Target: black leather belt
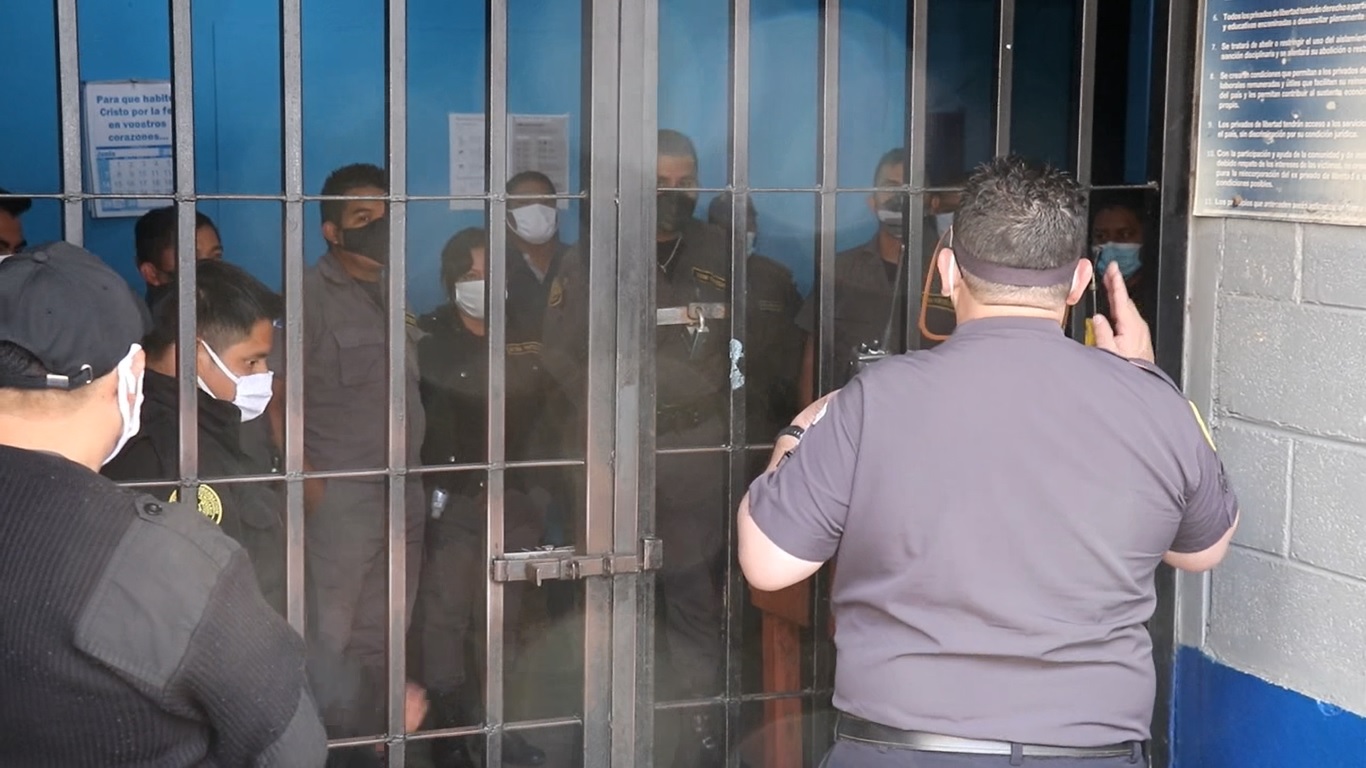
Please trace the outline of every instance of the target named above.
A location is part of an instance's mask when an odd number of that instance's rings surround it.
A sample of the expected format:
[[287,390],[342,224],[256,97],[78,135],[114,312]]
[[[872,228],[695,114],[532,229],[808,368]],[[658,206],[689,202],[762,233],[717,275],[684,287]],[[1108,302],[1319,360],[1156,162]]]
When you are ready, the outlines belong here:
[[840,713],[837,720],[836,738],[925,752],[1048,758],[1099,758],[1132,757],[1136,763],[1142,756],[1142,742],[1130,742],[1094,747],[1073,747],[1023,744],[1001,741],[970,739],[925,732],[899,729]]

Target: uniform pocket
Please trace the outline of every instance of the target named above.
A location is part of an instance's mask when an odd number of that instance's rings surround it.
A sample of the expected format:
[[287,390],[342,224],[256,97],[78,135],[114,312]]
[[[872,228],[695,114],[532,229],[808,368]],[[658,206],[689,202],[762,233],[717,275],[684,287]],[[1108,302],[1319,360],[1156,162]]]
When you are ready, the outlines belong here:
[[351,326],[337,329],[331,332],[338,346],[338,380],[344,386],[358,386],[385,381],[387,369],[387,357],[386,338],[383,328]]

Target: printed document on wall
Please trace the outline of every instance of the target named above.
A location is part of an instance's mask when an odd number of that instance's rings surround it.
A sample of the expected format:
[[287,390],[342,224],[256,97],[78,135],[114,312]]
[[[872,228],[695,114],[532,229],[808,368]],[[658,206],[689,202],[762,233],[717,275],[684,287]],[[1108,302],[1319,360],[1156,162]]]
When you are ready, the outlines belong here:
[[[83,90],[88,186],[96,195],[171,195],[174,191],[173,110],[170,81],[102,81],[84,83]],[[145,211],[171,204],[168,199],[95,199],[91,205],[92,215],[98,218],[139,216]]]
[[[511,129],[507,145],[507,172],[509,178],[525,171],[537,171],[549,177],[558,193],[564,194],[569,188],[569,118],[567,114],[553,115],[509,114]],[[481,195],[485,193],[485,116],[481,114],[465,114],[451,113],[450,121],[451,195]],[[451,210],[483,210],[483,200],[452,200]],[[559,208],[567,208],[567,201],[559,200]]]

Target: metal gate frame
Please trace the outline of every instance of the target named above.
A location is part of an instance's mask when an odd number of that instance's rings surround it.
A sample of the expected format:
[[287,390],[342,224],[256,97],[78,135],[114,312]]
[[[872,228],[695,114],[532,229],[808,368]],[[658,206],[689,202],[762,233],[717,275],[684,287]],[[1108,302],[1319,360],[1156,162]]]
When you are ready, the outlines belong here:
[[[507,462],[503,437],[506,320],[504,302],[489,302],[490,328],[487,551],[490,560],[502,556],[504,472],[522,466],[584,465],[586,514],[580,533],[587,555],[645,556],[641,540],[654,531],[654,274],[650,260],[635,257],[653,251],[659,34],[657,0],[584,0],[584,194],[560,192],[584,204],[591,285],[616,288],[591,291],[586,450],[584,462]],[[280,195],[199,194],[195,176],[191,0],[170,0],[176,191],[160,199],[178,204],[179,349],[195,346],[195,202],[201,200],[271,200],[284,205],[284,247],[288,621],[304,629],[303,340],[304,204],[333,198],[305,194],[302,163],[302,0],[281,0],[283,179]],[[652,764],[654,721],[654,576],[642,571],[585,580],[583,739],[585,765],[630,768]],[[390,409],[387,468],[369,474],[389,478],[389,763],[404,766],[405,572],[403,479],[410,474],[405,437],[405,240],[408,202],[463,198],[407,195],[407,6],[405,0],[388,0],[386,8],[386,155],[390,177],[391,259],[389,285]],[[1159,365],[1179,378],[1183,360],[1189,159],[1197,4],[1158,0],[1154,27],[1149,182],[1135,188],[1156,189],[1160,199],[1159,292],[1155,333]],[[821,0],[819,183],[811,188],[751,189],[748,174],[750,0],[731,0],[730,181],[721,191],[733,191],[732,221],[739,221],[753,192],[817,194],[817,390],[827,392],[833,380],[835,213],[839,193],[877,191],[838,186],[840,0]],[[925,232],[920,212],[931,189],[926,184],[928,0],[913,0],[908,9],[906,184],[893,190],[907,194],[906,339],[916,340]],[[77,0],[55,0],[63,187],[61,199],[65,240],[83,243],[84,203],[101,196],[86,192],[83,179]],[[741,689],[743,579],[731,557],[726,569],[727,645],[723,695],[703,703],[725,706],[725,749],[730,766],[737,767],[742,704],[787,695],[821,705],[830,693],[834,656],[825,642],[813,650],[814,683],[799,693],[744,695]],[[506,214],[507,0],[487,0],[487,194],[468,197],[487,203],[488,221],[501,222]],[[441,732],[487,734],[487,765],[500,766],[504,728],[502,584],[489,580],[487,587],[485,726]],[[1090,180],[1097,0],[1079,0],[1076,176],[1087,190],[1100,190]],[[1165,568],[1159,575],[1159,610],[1153,621],[1159,677],[1152,764],[1167,764],[1171,660],[1174,649],[1172,577]],[[998,154],[1010,150],[1015,0],[998,0],[995,146]],[[194,356],[179,356],[180,415],[179,486],[188,493],[199,483]],[[728,459],[731,508],[745,490],[747,452],[767,447],[747,440],[743,394],[732,394]],[[744,340],[745,233],[731,237],[734,335]],[[816,707],[806,737],[808,759],[820,754],[831,734],[828,713]],[[812,592],[812,624],[824,627],[828,612],[824,572]],[[487,265],[491,296],[506,290],[505,262],[492,257]],[[506,230],[490,225],[490,254],[505,251]],[[279,481],[269,476],[234,479],[239,482]],[[313,473],[318,477],[359,476],[351,473]]]

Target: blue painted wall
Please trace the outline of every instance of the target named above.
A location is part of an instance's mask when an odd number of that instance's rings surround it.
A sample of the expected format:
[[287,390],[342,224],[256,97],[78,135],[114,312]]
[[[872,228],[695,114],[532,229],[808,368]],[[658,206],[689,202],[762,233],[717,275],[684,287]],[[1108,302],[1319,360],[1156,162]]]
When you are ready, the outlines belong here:
[[1178,650],[1172,735],[1174,768],[1358,768],[1366,765],[1366,719],[1222,665],[1196,649],[1185,647]]
[[[197,186],[201,193],[275,195],[281,190],[281,101],[278,3],[273,0],[196,0],[193,8]],[[303,24],[303,154],[306,192],[317,193],[328,171],[347,162],[384,160],[384,3],[380,0],[305,0]],[[819,27],[816,0],[752,0],[751,186],[811,188],[817,181]],[[409,193],[427,195],[448,193],[448,112],[482,112],[484,99],[484,4],[479,0],[409,0]],[[899,0],[845,0],[841,40],[839,178],[841,186],[867,186],[880,153],[903,142],[906,2]],[[699,145],[703,186],[726,185],[729,13],[727,0],[661,0],[659,123],[690,133]],[[0,185],[16,191],[58,192],[60,179],[53,10],[47,2],[0,3],[0,47],[11,61],[25,62],[22,76],[7,83],[17,116],[0,122]],[[1068,0],[1041,0],[1019,4],[1014,145],[1028,154],[1068,166],[1073,4]],[[571,114],[571,155],[580,151],[581,21],[578,3],[561,0],[509,0],[509,108],[514,112]],[[995,31],[994,0],[956,0],[932,5],[929,58],[931,111],[962,110],[965,116],[965,162],[969,166],[990,157]],[[81,79],[166,79],[170,70],[167,4],[124,0],[104,0],[79,6]],[[200,207],[220,224],[228,256],[276,286],[280,284],[282,210],[275,202],[205,201]],[[761,249],[793,266],[804,291],[813,277],[815,195],[806,192],[758,194]],[[421,310],[441,301],[434,277],[441,246],[452,232],[483,221],[478,212],[452,212],[444,202],[410,203],[409,279],[411,304]],[[131,219],[87,220],[86,243],[135,283]],[[840,195],[838,246],[844,249],[868,238],[874,229],[862,193]],[[39,203],[25,219],[31,241],[60,237],[60,210],[56,201]],[[306,249],[311,261],[323,250],[315,205],[306,217]],[[568,240],[577,237],[577,209],[561,217]],[[571,164],[571,187],[579,187],[577,157]]]

